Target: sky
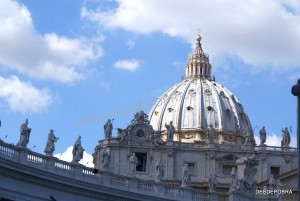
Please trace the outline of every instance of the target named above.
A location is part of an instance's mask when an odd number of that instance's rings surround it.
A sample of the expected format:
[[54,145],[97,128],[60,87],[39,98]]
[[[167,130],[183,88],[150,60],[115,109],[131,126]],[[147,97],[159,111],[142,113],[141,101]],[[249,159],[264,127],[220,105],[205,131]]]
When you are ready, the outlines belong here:
[[300,2],[296,0],[247,0],[243,1],[227,0],[220,1],[198,0],[80,0],[45,0],[41,1],[27,0],[0,0],[0,117],[2,124],[0,128],[0,138],[6,142],[16,144],[19,139],[19,127],[27,117],[32,131],[28,148],[39,153],[43,153],[49,130],[53,129],[56,136],[60,138],[56,145],[55,154],[61,157],[67,155],[78,136],[82,135],[82,146],[86,149],[88,159],[83,162],[86,166],[91,164],[90,156],[99,140],[103,138],[103,126],[108,118],[114,118],[113,124],[115,128],[125,128],[130,124],[134,113],[143,109],[147,114],[158,97],[175,84],[180,82],[185,73],[187,58],[195,46],[195,36],[199,33],[202,37],[202,47],[210,56],[210,62],[213,66],[212,73],[218,82],[235,94],[243,105],[250,119],[257,139],[259,128],[266,126],[268,145],[280,145],[282,127],[291,127],[292,142],[291,146],[296,147],[296,99],[291,93],[291,88],[300,77]]

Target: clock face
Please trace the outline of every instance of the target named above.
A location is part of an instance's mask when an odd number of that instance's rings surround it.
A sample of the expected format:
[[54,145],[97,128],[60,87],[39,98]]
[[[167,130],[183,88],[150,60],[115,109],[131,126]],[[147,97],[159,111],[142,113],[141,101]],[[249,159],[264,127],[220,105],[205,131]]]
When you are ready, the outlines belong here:
[[149,131],[147,127],[143,125],[137,125],[133,127],[132,131],[132,135],[135,140],[140,142],[144,141],[148,138],[149,134]]

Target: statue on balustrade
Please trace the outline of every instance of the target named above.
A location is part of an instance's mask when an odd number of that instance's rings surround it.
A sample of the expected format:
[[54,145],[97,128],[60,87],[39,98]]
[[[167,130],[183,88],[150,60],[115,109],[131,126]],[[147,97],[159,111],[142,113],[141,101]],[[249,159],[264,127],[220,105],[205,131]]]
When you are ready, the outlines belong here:
[[214,142],[215,135],[215,131],[212,125],[211,124],[208,128],[207,132],[207,136],[208,142],[209,144],[213,144]]
[[161,182],[161,181],[163,178],[163,172],[164,174],[163,165],[161,159],[158,159],[156,162],[156,168],[155,166],[156,171],[156,175],[155,182]]
[[102,164],[101,169],[105,171],[107,171],[109,167],[110,161],[110,155],[107,150],[105,146],[101,152]]
[[153,135],[153,144],[157,146],[162,145],[166,144],[164,143],[166,142],[161,139],[161,131],[156,131]]
[[191,173],[189,169],[189,164],[185,163],[187,164],[184,164],[183,169],[182,182],[181,187],[188,187],[190,183],[191,179]]
[[136,166],[138,165],[138,161],[136,156],[135,153],[132,153],[129,159],[129,170],[128,175],[131,176],[135,176],[136,170]]
[[54,130],[52,129],[49,131],[48,138],[45,149],[44,148],[44,152],[49,156],[52,156],[55,149],[55,141],[56,143],[59,138],[54,135]]
[[111,139],[112,135],[113,124],[112,123],[111,119],[107,119],[109,120],[105,123],[104,127],[105,139]]
[[120,143],[128,141],[127,136],[128,136],[127,133],[127,129],[115,128],[118,130],[117,135],[117,139],[119,140],[119,144]]
[[24,123],[20,126],[20,139],[18,143],[17,142],[17,146],[24,148],[26,148],[28,143],[29,143],[30,134],[31,132],[31,128],[28,128],[28,119],[26,119]]
[[263,126],[262,129],[261,128],[259,132],[260,136],[260,145],[264,145],[266,141],[266,133],[265,126]]
[[175,131],[175,127],[173,125],[173,121],[170,121],[169,126],[166,122],[165,126],[167,129],[167,141],[173,141]]
[[289,147],[291,139],[290,136],[290,134],[287,127],[284,128],[286,129],[282,129],[282,143],[281,141],[282,147]]
[[217,183],[217,176],[215,172],[215,168],[213,168],[210,170],[209,177],[209,192],[215,192]]
[[235,167],[232,167],[231,176],[230,191],[233,191],[237,189],[238,185],[238,178],[237,173]]
[[75,142],[73,146],[72,155],[73,153],[73,158],[72,162],[77,163],[83,158],[83,154],[84,150],[82,146],[81,145],[81,136],[79,136],[77,140]]

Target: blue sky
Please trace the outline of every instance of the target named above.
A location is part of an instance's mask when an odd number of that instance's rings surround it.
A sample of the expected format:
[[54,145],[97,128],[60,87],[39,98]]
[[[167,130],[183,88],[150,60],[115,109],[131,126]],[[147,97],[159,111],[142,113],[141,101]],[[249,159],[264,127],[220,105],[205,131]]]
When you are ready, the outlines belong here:
[[158,97],[169,88],[180,81],[185,72],[185,66],[188,54],[193,50],[196,35],[201,33],[203,50],[209,54],[216,81],[230,90],[238,97],[245,108],[254,127],[266,126],[270,145],[278,144],[281,137],[281,127],[292,126],[292,146],[296,145],[295,137],[296,127],[296,98],[291,95],[290,90],[300,76],[300,2],[295,0],[238,1],[228,0],[222,2],[198,0],[181,1],[177,0],[85,0],[45,0],[41,1],[25,0],[0,0],[0,117],[2,124],[0,131],[0,138],[10,143],[17,143],[19,138],[19,126],[28,117],[29,126],[33,129],[28,147],[39,153],[43,153],[48,131],[53,128],[60,139],[56,144],[56,153],[63,153],[81,134],[83,147],[91,154],[99,139],[103,139],[103,126],[108,118],[114,118],[114,127],[124,128],[130,123],[134,113],[142,109],[148,113]]

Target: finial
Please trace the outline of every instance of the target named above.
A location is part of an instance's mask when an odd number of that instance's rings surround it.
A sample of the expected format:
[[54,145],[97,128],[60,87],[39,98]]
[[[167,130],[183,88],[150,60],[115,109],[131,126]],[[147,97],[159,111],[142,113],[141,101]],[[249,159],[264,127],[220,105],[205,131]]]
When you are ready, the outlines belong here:
[[196,36],[196,39],[199,43],[201,40],[201,36],[199,34]]

